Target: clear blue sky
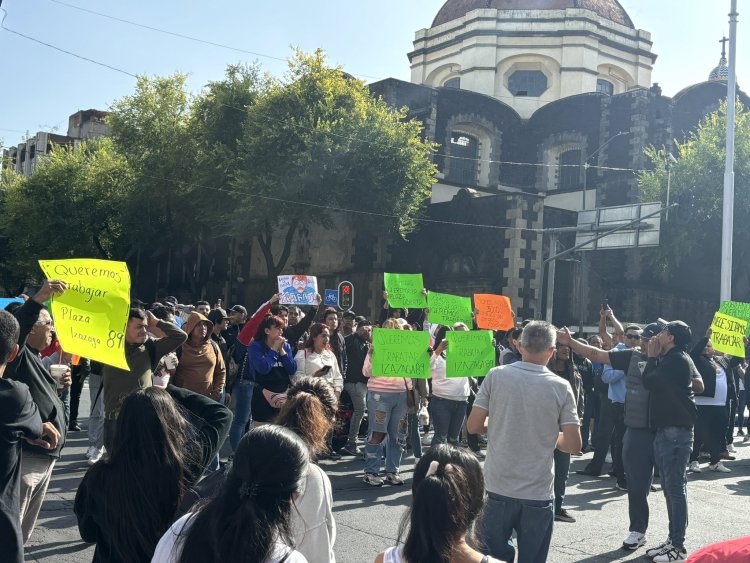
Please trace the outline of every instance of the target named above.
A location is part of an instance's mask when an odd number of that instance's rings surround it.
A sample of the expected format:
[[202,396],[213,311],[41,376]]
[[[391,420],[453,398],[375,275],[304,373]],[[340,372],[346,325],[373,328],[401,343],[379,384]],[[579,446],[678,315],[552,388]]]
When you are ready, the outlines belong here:
[[[87,0],[63,0],[68,3],[137,22],[276,57],[288,57],[291,44],[309,51],[322,46],[333,61],[367,80],[390,77],[408,80],[410,75],[406,53],[411,49],[415,31],[430,25],[443,0],[332,0],[304,1],[218,0],[210,3],[191,0],[130,0],[126,2]],[[66,7],[48,0],[2,0],[2,7],[8,11],[5,26],[65,49],[138,74],[168,74],[178,70],[189,74],[191,90],[197,91],[206,81],[220,79],[227,64],[258,59],[264,70],[277,75],[285,71],[285,62],[239,53],[145,30]],[[134,79],[53,50],[0,30],[1,73],[0,78],[0,144],[14,145],[28,132],[56,128],[63,134],[67,129],[67,117],[79,109],[107,109],[114,100],[132,91]],[[620,0],[637,27],[651,32],[657,59],[653,78],[669,96],[687,86],[705,79],[720,57],[719,39],[728,32],[729,0]],[[738,81],[750,76],[750,0],[739,0]]]

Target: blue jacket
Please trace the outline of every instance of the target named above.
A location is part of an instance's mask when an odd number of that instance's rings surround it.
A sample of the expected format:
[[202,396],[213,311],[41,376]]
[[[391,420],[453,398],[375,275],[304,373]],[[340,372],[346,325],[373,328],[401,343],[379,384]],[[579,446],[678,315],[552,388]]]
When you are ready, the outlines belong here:
[[254,371],[254,381],[260,386],[278,392],[286,388],[290,384],[291,376],[296,373],[297,365],[289,343],[284,344],[285,355],[281,355],[263,342],[253,341],[248,348],[249,359],[247,369]]
[[[626,391],[625,372],[621,370],[615,370],[610,365],[606,365],[602,374],[602,380],[609,385],[608,394],[609,400],[618,403],[623,404],[625,403]],[[623,344],[619,344],[614,348],[617,350],[622,350],[626,348]]]

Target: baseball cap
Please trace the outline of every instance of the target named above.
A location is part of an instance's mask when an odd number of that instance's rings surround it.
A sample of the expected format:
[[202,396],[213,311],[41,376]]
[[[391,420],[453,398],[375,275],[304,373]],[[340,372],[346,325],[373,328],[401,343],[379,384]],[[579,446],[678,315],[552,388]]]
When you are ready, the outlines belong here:
[[350,311],[346,311],[342,314],[342,318],[351,318],[356,319],[356,316],[354,312],[349,310]]
[[357,322],[357,326],[359,327],[372,326],[372,323],[368,320],[365,318],[363,318]]
[[328,315],[333,314],[339,315],[336,309],[334,308],[326,308],[324,312],[323,313],[322,318],[325,319]]
[[655,321],[645,326],[642,331],[641,336],[643,338],[650,338],[655,336],[666,328],[666,323],[660,320]]
[[231,312],[237,313],[241,313],[247,315],[247,310],[244,306],[240,305],[234,305],[228,310]]
[[178,302],[177,298],[173,296],[167,296],[162,299],[163,304],[164,303],[170,303],[175,306],[179,303]]
[[227,314],[222,308],[218,308],[210,311],[207,317],[209,321],[211,321],[214,325],[228,318]]
[[688,346],[692,338],[692,334],[689,325],[680,320],[667,323],[664,329],[671,334],[674,338],[675,345],[682,347]]

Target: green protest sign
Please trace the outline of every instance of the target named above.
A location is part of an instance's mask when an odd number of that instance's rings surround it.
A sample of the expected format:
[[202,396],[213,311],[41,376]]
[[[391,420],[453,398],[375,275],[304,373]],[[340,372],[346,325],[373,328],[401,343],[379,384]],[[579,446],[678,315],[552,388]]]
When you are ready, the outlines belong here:
[[428,379],[430,371],[429,332],[376,328],[373,333],[372,373],[375,377],[415,378]]
[[750,304],[742,302],[726,301],[722,301],[720,307],[719,312],[726,315],[746,321],[748,321],[748,325],[745,332],[745,336],[750,336]]
[[446,338],[448,345],[446,352],[446,376],[450,378],[473,377],[484,377],[496,364],[496,360],[491,331],[447,331]]
[[426,300],[423,292],[424,288],[423,278],[422,274],[404,274],[384,273],[384,285],[388,295],[388,303],[390,308],[416,308],[421,309],[426,306]]
[[748,324],[747,321],[717,312],[711,326],[712,332],[711,339],[715,350],[727,354],[737,357],[744,357],[745,351],[743,338]]
[[463,297],[447,294],[438,293],[430,291],[428,293],[427,306],[429,309],[429,322],[447,326],[453,326],[456,322],[461,322],[471,328],[473,324],[472,319],[472,307],[470,298]]

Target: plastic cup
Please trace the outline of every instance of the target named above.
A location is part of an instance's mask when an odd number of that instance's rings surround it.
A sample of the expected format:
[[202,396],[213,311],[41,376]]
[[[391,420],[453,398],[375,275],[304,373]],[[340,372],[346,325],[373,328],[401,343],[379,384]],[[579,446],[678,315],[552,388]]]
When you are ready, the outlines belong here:
[[57,384],[57,389],[61,389],[65,386],[62,384],[62,380],[70,367],[64,364],[54,364],[49,367],[50,373],[55,380]]

